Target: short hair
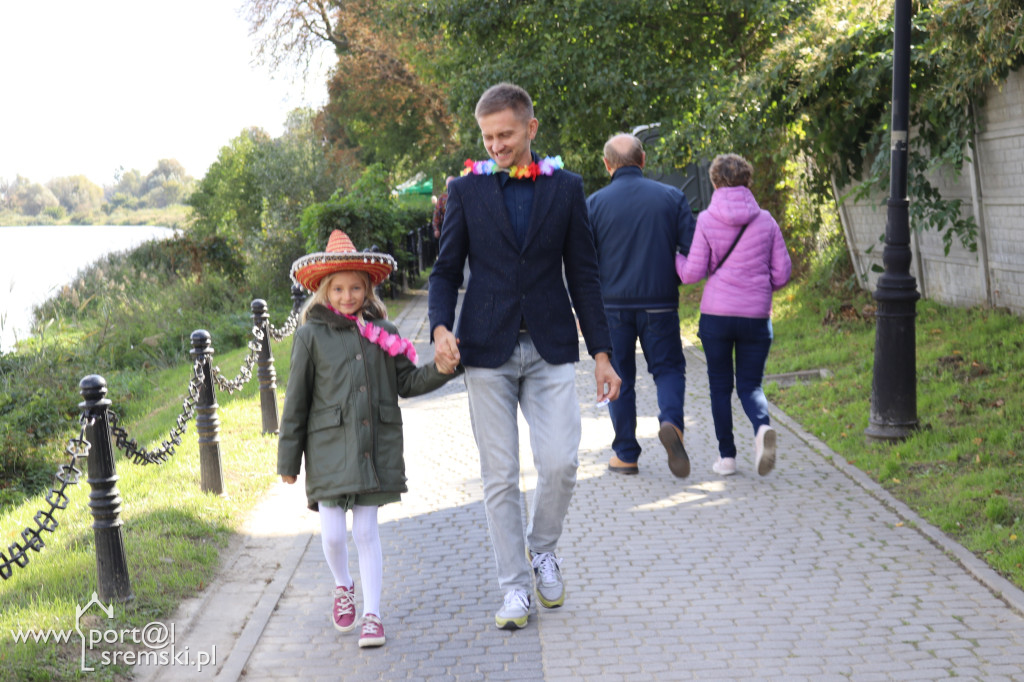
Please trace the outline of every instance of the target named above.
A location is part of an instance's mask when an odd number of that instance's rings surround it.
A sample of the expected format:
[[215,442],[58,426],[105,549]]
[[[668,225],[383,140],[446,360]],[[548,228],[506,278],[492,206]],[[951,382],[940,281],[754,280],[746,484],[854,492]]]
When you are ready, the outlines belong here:
[[[613,136],[605,143],[603,153],[605,159],[613,170],[624,167],[631,166],[642,167],[644,160],[644,153],[642,142],[634,135],[626,133],[620,133]],[[625,138],[629,140],[629,147],[622,153],[613,142],[618,138]]]
[[753,171],[751,164],[744,158],[736,154],[730,153],[716,156],[712,162],[709,171],[711,181],[717,187],[731,187],[740,186],[749,187]]
[[512,110],[526,123],[535,117],[532,100],[526,90],[519,86],[509,82],[502,82],[487,89],[478,100],[475,110],[476,119],[508,109]]

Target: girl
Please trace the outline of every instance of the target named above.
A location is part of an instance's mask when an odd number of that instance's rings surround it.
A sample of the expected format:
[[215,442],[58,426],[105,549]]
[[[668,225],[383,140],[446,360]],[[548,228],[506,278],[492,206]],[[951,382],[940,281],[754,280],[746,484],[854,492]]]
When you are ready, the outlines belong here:
[[698,335],[706,355],[712,413],[720,456],[712,470],[725,477],[736,472],[736,447],[734,443],[731,400],[734,376],[736,391],[742,406],[753,427],[755,468],[762,477],[773,469],[776,457],[776,434],[770,425],[767,402],[761,384],[773,334],[770,317],[772,293],[789,282],[791,262],[780,228],[769,212],[760,208],[749,188],[753,167],[737,154],[724,154],[714,158],[709,170],[710,178],[715,189],[707,209],[699,214],[694,238],[688,256],[676,254],[676,269],[683,283],[693,283],[708,277],[702,296]]
[[278,472],[285,483],[295,483],[304,456],[308,507],[320,513],[323,551],[335,582],[332,622],[339,631],[348,632],[356,626],[354,584],[348,569],[346,511],[353,510],[353,539],[357,550],[362,587],[363,613],[359,647],[381,646],[386,642],[381,618],[382,556],[377,524],[377,507],[400,500],[400,493],[407,492],[403,453],[403,432],[398,397],[419,395],[438,388],[455,376],[456,367],[436,363],[416,368],[416,352],[409,341],[398,336],[396,326],[385,320],[386,308],[373,291],[396,266],[391,255],[357,251],[346,234],[337,229],[331,234],[326,252],[307,255],[294,262],[291,272],[293,280],[313,293],[303,309],[293,343],[290,374],[281,420],[278,455]]

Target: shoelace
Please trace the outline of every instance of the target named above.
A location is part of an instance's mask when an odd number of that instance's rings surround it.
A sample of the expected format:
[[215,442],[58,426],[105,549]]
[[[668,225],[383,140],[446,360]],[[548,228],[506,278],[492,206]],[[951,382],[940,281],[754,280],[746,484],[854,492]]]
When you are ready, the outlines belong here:
[[382,627],[381,621],[376,617],[371,614],[368,614],[364,616],[362,628],[362,635],[377,635]]
[[532,565],[538,571],[541,582],[546,584],[548,583],[557,582],[559,575],[558,570],[561,562],[555,557],[553,553],[548,552],[539,554],[533,557]]
[[336,603],[335,601],[336,611],[336,618],[339,618],[343,615],[355,613],[354,595],[352,591],[349,591],[339,588],[335,590]]
[[519,590],[512,590],[505,595],[504,600],[504,604],[506,608],[513,607],[518,607],[524,609],[529,610],[529,599],[526,592]]

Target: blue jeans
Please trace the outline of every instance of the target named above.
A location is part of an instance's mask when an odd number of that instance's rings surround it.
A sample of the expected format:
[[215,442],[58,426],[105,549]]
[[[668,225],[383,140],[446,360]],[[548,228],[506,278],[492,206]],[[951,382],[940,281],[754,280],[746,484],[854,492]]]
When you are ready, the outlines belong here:
[[613,349],[610,362],[622,381],[619,398],[609,404],[609,411],[615,434],[611,448],[622,462],[635,463],[642,452],[635,435],[637,419],[635,386],[636,368],[635,346],[638,337],[650,372],[655,380],[660,423],[668,422],[683,430],[685,379],[685,362],[680,334],[678,311],[674,309],[656,312],[625,309],[606,309]]
[[[497,368],[466,367],[465,377],[472,427],[479,452],[486,516],[498,572],[498,583],[504,593],[513,588],[531,592],[533,588],[533,569],[526,556],[527,548],[535,554],[555,551],[575,486],[581,430],[580,408],[575,386],[575,367],[573,363],[551,365],[541,358],[528,333],[522,332],[509,360]],[[537,480],[529,512],[529,524],[524,533],[520,471],[517,407],[521,409],[529,427],[530,440]]]
[[[700,314],[698,335],[702,342],[707,364],[712,414],[721,457],[736,457],[736,448],[733,436],[732,408],[731,401],[734,376],[736,391],[743,409],[752,424],[754,435],[762,424],[769,424],[768,405],[762,387],[764,371],[773,336],[771,320],[767,318],[749,318]],[[735,352],[735,372],[732,366]]]

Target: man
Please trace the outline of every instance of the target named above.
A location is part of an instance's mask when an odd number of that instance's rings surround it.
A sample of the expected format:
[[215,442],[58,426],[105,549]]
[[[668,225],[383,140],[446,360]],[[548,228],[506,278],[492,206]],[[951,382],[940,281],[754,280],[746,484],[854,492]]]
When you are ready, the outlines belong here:
[[[597,261],[580,176],[560,169],[560,159],[539,159],[530,149],[539,125],[528,93],[514,84],[502,83],[489,88],[477,103],[475,114],[490,161],[470,163],[474,171],[450,183],[439,253],[429,281],[429,315],[436,356],[463,363],[472,425],[480,457],[486,515],[504,601],[494,620],[500,629],[518,629],[527,625],[534,579],[540,604],[550,609],[564,604],[565,592],[556,550],[576,480],[581,423],[574,364],[579,358],[576,312],[588,352],[594,357],[598,401],[617,399],[620,382],[610,363],[611,342],[601,300]],[[517,407],[521,409],[530,427],[531,447],[538,476],[524,539],[521,502]],[[466,289],[456,332],[452,333],[458,291],[467,258],[472,275]]]
[[696,223],[685,195],[678,189],[643,177],[645,154],[639,139],[627,133],[612,136],[604,146],[604,163],[612,182],[588,197],[587,204],[598,253],[602,293],[612,338],[612,366],[622,380],[620,399],[609,406],[615,434],[609,468],[614,473],[637,474],[641,448],[636,438],[635,347],[638,338],[656,387],[660,421],[659,437],[667,452],[669,469],[677,477],[686,478],[691,467],[683,443],[683,413],[685,382],[685,365],[679,328],[679,281],[674,262],[677,249],[687,255],[694,233]]

